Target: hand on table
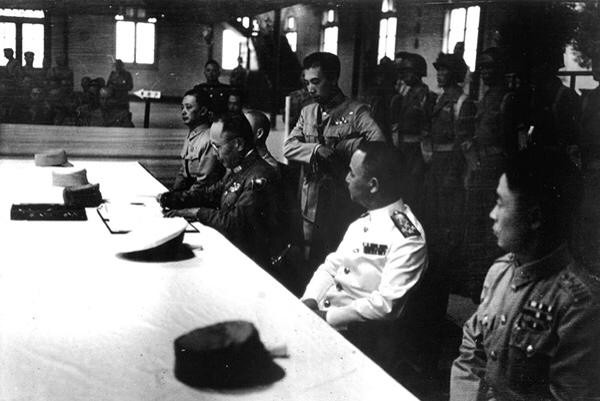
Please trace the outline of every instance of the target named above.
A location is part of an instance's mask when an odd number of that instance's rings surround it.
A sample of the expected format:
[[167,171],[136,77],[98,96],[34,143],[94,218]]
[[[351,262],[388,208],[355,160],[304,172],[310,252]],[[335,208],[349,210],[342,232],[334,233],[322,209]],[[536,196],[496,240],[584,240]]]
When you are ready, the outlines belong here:
[[166,217],[182,217],[188,219],[195,219],[197,214],[198,210],[197,208],[186,208],[184,209],[164,209],[163,212],[163,216]]
[[307,307],[324,320],[326,320],[326,311],[321,311],[318,307],[317,301],[314,299],[310,298],[308,299],[302,300],[302,301]]

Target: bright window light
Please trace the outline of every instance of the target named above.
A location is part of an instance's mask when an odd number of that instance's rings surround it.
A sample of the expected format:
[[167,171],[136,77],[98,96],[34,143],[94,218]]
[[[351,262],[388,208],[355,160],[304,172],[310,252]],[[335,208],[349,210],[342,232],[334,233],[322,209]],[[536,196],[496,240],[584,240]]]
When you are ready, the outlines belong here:
[[31,18],[35,18],[40,19],[45,17],[44,10],[20,9],[0,9],[0,16],[12,17]]
[[121,60],[126,63],[133,63],[135,60],[135,22],[129,21],[117,21],[116,26],[116,58]]
[[380,20],[379,40],[378,47],[378,61],[386,56],[394,60],[396,39],[397,21],[397,17],[391,17],[389,18],[385,18]]
[[251,41],[233,29],[225,29],[223,33],[222,68],[231,70],[238,66],[237,58],[242,57],[242,64],[246,65],[249,52],[250,58],[250,70],[254,71],[258,70],[258,61],[257,63],[256,53]]
[[292,51],[295,52],[297,51],[297,32],[287,32],[285,35]]
[[155,25],[151,23],[144,23],[138,22],[136,25],[136,62],[140,64],[154,64]]
[[327,22],[331,23],[335,22],[335,11],[333,10],[328,10],[327,15]]
[[287,22],[287,29],[291,30],[295,30],[295,18],[293,17],[288,17]]
[[33,66],[40,69],[43,65],[44,45],[44,24],[39,24],[23,23],[22,28],[22,47],[23,53],[30,51],[34,53],[34,61]]
[[155,42],[156,44],[155,24],[150,20],[157,20],[149,17],[148,22],[139,22],[118,20],[116,23],[116,58],[121,60],[126,63],[151,64],[155,63]]
[[452,53],[457,43],[464,42],[465,51],[463,56],[466,63],[469,67],[471,71],[475,70],[477,48],[480,13],[480,6],[472,6],[467,8],[458,8],[450,10],[446,13],[445,28],[445,33],[443,43],[443,49],[445,53]]
[[333,27],[328,27],[324,29],[323,36],[323,51],[332,53],[337,55],[338,37],[338,26],[331,26]]
[[384,13],[396,11],[395,10],[394,0],[384,0],[382,1],[381,12]]
[[[16,24],[7,22],[0,22],[0,49],[9,48],[16,49]],[[0,62],[0,66],[6,66],[8,61],[2,54]]]

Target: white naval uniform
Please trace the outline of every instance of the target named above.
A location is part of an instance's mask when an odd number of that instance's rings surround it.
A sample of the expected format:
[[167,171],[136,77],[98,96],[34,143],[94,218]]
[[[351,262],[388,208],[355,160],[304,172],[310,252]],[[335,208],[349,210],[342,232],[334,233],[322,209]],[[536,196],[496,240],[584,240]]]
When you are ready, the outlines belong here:
[[[351,224],[337,250],[327,256],[325,261],[316,271],[308,285],[302,298],[303,300],[311,298],[317,301],[320,310],[326,311],[326,321],[335,327],[342,327],[351,321],[358,321],[384,319],[401,311],[406,300],[405,295],[416,284],[427,267],[428,261],[425,234],[421,225],[408,206],[400,200],[385,207],[370,211],[362,216]],[[402,212],[401,219],[408,223],[402,230],[398,228],[391,216],[396,211]]]

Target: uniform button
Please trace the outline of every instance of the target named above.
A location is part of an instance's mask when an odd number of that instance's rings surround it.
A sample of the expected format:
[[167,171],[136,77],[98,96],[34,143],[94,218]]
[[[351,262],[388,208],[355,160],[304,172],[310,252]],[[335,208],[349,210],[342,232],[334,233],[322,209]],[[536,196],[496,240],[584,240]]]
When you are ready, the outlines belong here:
[[484,315],[482,322],[485,325],[487,325],[488,321],[488,315]]
[[344,267],[344,270],[343,270],[345,274],[349,274],[350,273],[350,269],[348,267]]
[[512,284],[511,287],[512,290],[515,291],[517,290],[517,286],[514,284]]
[[368,232],[369,228],[365,226],[363,229],[364,232]]
[[339,283],[336,284],[336,288],[338,291],[342,291],[342,289],[343,289],[341,284]]
[[526,348],[527,357],[528,356],[532,356],[535,350],[533,346],[532,345],[528,345]]
[[331,304],[329,299],[325,299],[324,301],[324,305],[325,307],[329,307],[330,305]]
[[507,320],[507,319],[506,315],[502,314],[500,318],[501,318],[501,322],[502,324],[506,324]]
[[358,253],[359,251],[358,247],[357,249],[356,247],[353,251],[354,253]]
[[493,349],[490,353],[490,356],[492,360],[497,360],[497,352],[494,350]]

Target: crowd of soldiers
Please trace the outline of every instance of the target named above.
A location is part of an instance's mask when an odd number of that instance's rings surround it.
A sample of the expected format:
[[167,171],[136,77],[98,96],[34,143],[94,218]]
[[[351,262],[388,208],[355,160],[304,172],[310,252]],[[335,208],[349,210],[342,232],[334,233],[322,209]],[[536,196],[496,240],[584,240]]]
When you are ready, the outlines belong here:
[[35,54],[30,51],[24,53],[25,66],[14,57],[13,49],[8,48],[3,50],[7,63],[5,67],[0,67],[0,122],[7,123],[88,126],[133,127],[128,97],[133,85],[132,77],[119,59],[114,62],[114,69],[106,80],[100,77],[93,78],[86,76],[81,79],[81,91],[74,91],[73,72],[68,66],[68,60],[62,56],[57,57],[55,67],[35,68],[34,63]]

